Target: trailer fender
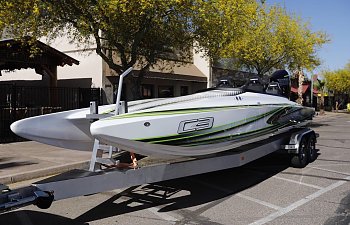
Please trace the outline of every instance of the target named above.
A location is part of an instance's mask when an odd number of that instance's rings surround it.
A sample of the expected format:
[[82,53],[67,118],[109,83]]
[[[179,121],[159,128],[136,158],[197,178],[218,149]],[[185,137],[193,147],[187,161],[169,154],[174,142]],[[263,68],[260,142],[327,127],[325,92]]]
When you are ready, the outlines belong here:
[[[314,135],[316,137],[316,135],[314,131],[308,128],[306,128],[298,132],[296,132],[292,134],[290,139],[289,146],[293,146],[293,148],[291,147],[289,147],[289,149],[293,149],[296,151],[293,153],[297,154],[299,153],[300,145],[301,142],[304,137],[307,138],[312,135]],[[316,140],[316,138],[314,139]]]

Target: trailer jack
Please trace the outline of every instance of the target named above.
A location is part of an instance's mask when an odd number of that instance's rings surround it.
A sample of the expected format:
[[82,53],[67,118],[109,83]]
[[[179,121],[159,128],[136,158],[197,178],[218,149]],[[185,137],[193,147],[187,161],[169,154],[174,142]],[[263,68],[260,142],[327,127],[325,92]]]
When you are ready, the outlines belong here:
[[54,199],[53,192],[43,191],[34,186],[29,186],[16,189],[12,190],[8,188],[8,187],[4,185],[0,185],[1,190],[0,201],[0,213],[1,213],[29,205],[33,204],[42,209],[46,209],[50,207]]

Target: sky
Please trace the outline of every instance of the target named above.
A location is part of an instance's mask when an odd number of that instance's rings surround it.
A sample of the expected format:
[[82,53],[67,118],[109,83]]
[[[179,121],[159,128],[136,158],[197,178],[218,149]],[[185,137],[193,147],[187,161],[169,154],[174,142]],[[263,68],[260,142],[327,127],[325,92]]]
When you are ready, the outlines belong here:
[[301,17],[305,21],[310,23],[311,30],[316,31],[322,31],[326,32],[331,40],[328,44],[323,45],[319,51],[318,49],[318,55],[321,60],[321,65],[312,72],[316,74],[325,69],[332,70],[342,69],[350,60],[350,0],[266,0],[266,4],[278,4],[285,8],[289,12]]

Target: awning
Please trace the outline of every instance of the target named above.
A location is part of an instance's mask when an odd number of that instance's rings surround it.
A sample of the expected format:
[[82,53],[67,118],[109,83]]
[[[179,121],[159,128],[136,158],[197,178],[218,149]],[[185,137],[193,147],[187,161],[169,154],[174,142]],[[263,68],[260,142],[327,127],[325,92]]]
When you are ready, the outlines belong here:
[[160,79],[175,80],[189,81],[202,82],[207,82],[207,78],[195,65],[190,63],[185,63],[187,64],[171,65],[167,68],[160,69],[158,65],[157,65],[150,69],[150,70],[145,76],[146,80],[148,78]]
[[[309,88],[309,84],[303,84],[302,87],[302,93],[304,94],[307,90]],[[298,88],[296,87],[291,87],[291,92],[298,93]]]
[[[196,67],[193,63],[185,62],[181,62],[166,60],[159,60],[158,63],[152,66],[144,77],[144,78],[149,79],[177,80],[186,81],[203,82],[207,82],[207,76]],[[118,76],[115,71],[111,70],[104,61],[104,67],[103,71],[106,76]],[[140,70],[140,66],[136,65],[134,68],[135,74],[133,75],[137,76],[137,72]]]
[[[303,88],[302,93],[305,94],[305,93],[309,88],[310,85],[308,84],[303,84]],[[291,92],[296,93],[298,93],[298,88],[296,87],[291,87]],[[313,94],[316,95],[318,94],[318,90],[314,88],[313,90]]]

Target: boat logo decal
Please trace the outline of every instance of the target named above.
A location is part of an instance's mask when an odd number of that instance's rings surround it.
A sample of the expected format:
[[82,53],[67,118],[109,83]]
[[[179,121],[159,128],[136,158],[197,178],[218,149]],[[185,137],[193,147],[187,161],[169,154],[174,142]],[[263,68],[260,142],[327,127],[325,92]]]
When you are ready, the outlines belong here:
[[207,118],[202,118],[190,120],[181,121],[179,125],[178,132],[179,134],[188,132],[201,130],[208,129],[212,128],[213,126],[214,118],[212,117],[205,117]]

